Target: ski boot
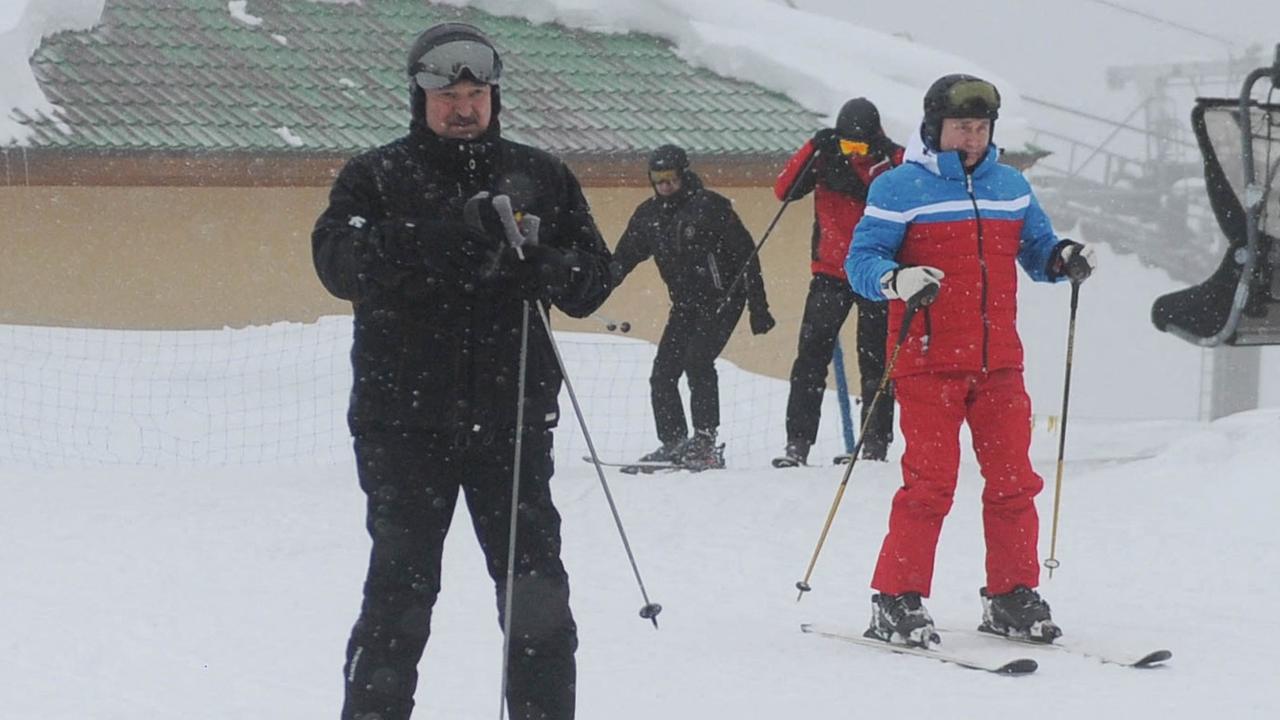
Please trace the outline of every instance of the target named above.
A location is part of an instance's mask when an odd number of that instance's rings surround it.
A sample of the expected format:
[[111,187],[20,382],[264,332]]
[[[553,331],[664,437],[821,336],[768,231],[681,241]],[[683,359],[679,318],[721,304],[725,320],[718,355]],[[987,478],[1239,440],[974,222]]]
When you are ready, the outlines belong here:
[[985,587],[980,589],[983,611],[983,620],[979,631],[1017,639],[1048,644],[1062,635],[1062,630],[1052,621],[1049,604],[1041,598],[1037,592],[1023,585],[1019,585],[1010,592],[991,596]]
[[670,442],[665,442],[658,448],[640,457],[637,462],[648,463],[678,462],[684,447],[688,442],[687,438]]
[[680,456],[676,461],[678,465],[693,472],[698,472],[710,469],[721,469],[725,467],[724,454],[724,444],[717,444],[715,431],[698,430],[680,449]]
[[879,593],[872,596],[873,609],[870,626],[863,636],[890,643],[918,647],[926,649],[941,642],[941,638],[936,631],[932,618],[922,604],[920,592],[909,592],[898,595]]
[[641,464],[624,466],[620,471],[626,474],[638,474],[643,473],[648,474],[663,468],[657,463],[669,463],[673,465],[679,464],[683,448],[689,440],[684,439],[662,444],[659,448],[640,457],[637,462],[653,464],[649,465]]
[[810,445],[807,441],[797,439],[788,442],[783,455],[772,460],[772,466],[775,468],[790,468],[806,465]]

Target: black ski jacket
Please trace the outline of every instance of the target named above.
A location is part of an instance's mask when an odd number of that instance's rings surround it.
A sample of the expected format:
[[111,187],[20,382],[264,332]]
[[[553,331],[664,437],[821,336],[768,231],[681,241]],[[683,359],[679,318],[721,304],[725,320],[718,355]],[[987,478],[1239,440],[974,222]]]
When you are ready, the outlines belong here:
[[684,170],[681,191],[669,197],[653,196],[637,207],[615,249],[612,267],[615,287],[641,262],[653,256],[674,306],[697,308],[718,307],[739,272],[744,275],[736,284],[734,295],[739,298],[745,292],[751,313],[767,310],[767,301],[759,263],[750,234],[726,197],[705,188],[696,173]]
[[[423,270],[407,268],[389,257],[386,240],[410,232],[431,242],[457,242],[467,230],[461,212],[466,200],[479,190],[509,194],[515,210],[541,217],[540,242],[577,251],[583,280],[553,302],[569,316],[584,317],[595,311],[610,294],[609,254],[576,178],[560,160],[545,152],[501,138],[496,114],[487,133],[475,141],[446,140],[431,132],[416,118],[407,136],[353,158],[344,167],[330,192],[329,205],[315,224],[312,239],[314,265],[323,284],[333,295],[353,302],[354,334],[351,356],[354,375],[348,418],[352,433],[389,430],[451,433],[482,443],[515,426],[523,301],[508,287],[477,282],[470,287],[434,282]],[[525,427],[551,427],[557,424],[561,374],[542,322],[530,312]]]

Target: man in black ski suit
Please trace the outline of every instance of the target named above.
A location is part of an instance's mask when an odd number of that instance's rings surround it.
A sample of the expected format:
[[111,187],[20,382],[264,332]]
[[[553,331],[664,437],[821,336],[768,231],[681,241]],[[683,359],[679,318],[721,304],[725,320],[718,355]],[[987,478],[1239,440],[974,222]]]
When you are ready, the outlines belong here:
[[[362,608],[346,649],[344,720],[405,720],[411,714],[419,660],[427,643],[433,606],[441,587],[441,552],[460,490],[497,589],[499,617],[503,622],[515,461],[520,463],[519,505],[507,695],[511,719],[568,720],[574,716],[576,627],[569,608],[567,575],[560,559],[560,519],[551,498],[552,430],[559,417],[557,399],[562,379],[547,332],[534,310],[550,303],[576,318],[590,315],[609,294],[608,252],[575,177],[561,161],[542,151],[502,139],[499,125],[501,60],[491,41],[470,24],[446,23],[427,29],[413,42],[408,59],[412,116],[409,135],[350,160],[341,172],[312,234],[314,263],[325,288],[354,305],[353,386],[349,415],[360,484],[367,497],[367,523],[372,549]],[[521,404],[521,340],[527,331],[527,363]]]
[[[657,350],[650,379],[652,405],[660,447],[642,457],[641,461],[674,462],[695,470],[724,467],[723,445],[716,442],[720,422],[718,382],[714,361],[726,345],[745,307],[749,307],[752,333],[765,334],[776,324],[769,311],[759,264],[750,235],[726,197],[705,188],[699,176],[690,169],[686,151],[674,145],[663,145],[650,153],[649,178],[656,194],[637,207],[616,247],[612,269],[616,286],[641,262],[653,256],[672,302],[669,317]],[[687,375],[694,435],[690,438],[677,383],[682,373]]]

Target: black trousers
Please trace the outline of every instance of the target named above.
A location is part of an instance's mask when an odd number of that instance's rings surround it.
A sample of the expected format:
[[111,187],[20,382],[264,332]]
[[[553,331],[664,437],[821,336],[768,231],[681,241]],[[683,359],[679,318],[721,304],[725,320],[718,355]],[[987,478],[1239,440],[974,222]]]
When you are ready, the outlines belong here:
[[[460,490],[465,496],[473,527],[495,584],[500,627],[504,609],[510,519],[514,434],[509,431],[503,439],[456,448],[454,436],[384,433],[359,435],[354,443],[360,483],[367,496],[367,525],[373,544],[361,613],[350,636],[344,672],[346,694],[341,720],[406,720],[412,711],[418,664],[429,636],[432,609],[441,587],[441,554]],[[569,606],[569,585],[561,559],[560,516],[553,505],[548,483],[553,471],[551,431],[526,431],[522,451],[520,501],[507,696],[509,715],[513,720],[570,720],[574,717],[577,633]]]
[[874,417],[868,417],[867,411],[885,371],[887,322],[887,303],[866,300],[855,293],[845,280],[824,275],[815,275],[811,281],[799,335],[797,356],[792,368],[786,418],[788,440],[801,440],[811,445],[816,441],[828,369],[839,332],[853,306],[858,307],[857,348],[862,406],[861,431],[865,436],[863,447],[866,452],[882,455],[893,439],[894,398],[891,384],[878,404]]
[[673,305],[656,353],[650,378],[652,407],[659,439],[664,445],[687,438],[689,431],[678,387],[679,377],[686,374],[690,392],[690,408],[694,431],[714,432],[720,425],[718,377],[714,362],[726,345],[743,312],[746,296],[739,295],[726,303],[722,311],[717,314],[714,305],[700,308]]

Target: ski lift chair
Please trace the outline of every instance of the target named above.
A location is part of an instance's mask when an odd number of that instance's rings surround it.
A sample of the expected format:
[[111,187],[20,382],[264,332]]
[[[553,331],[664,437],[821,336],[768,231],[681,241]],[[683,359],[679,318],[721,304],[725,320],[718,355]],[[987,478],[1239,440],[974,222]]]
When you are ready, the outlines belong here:
[[[1199,98],[1192,112],[1192,124],[1203,159],[1208,199],[1229,246],[1217,270],[1201,284],[1159,297],[1152,307],[1152,319],[1157,329],[1171,333],[1199,346],[1248,346],[1280,344],[1280,198],[1280,187],[1275,183],[1280,166],[1280,104],[1270,102],[1270,96],[1280,89],[1280,48],[1278,44],[1274,66],[1253,70],[1245,79],[1239,99]],[[1273,86],[1266,103],[1252,99],[1253,85],[1267,77]]]

